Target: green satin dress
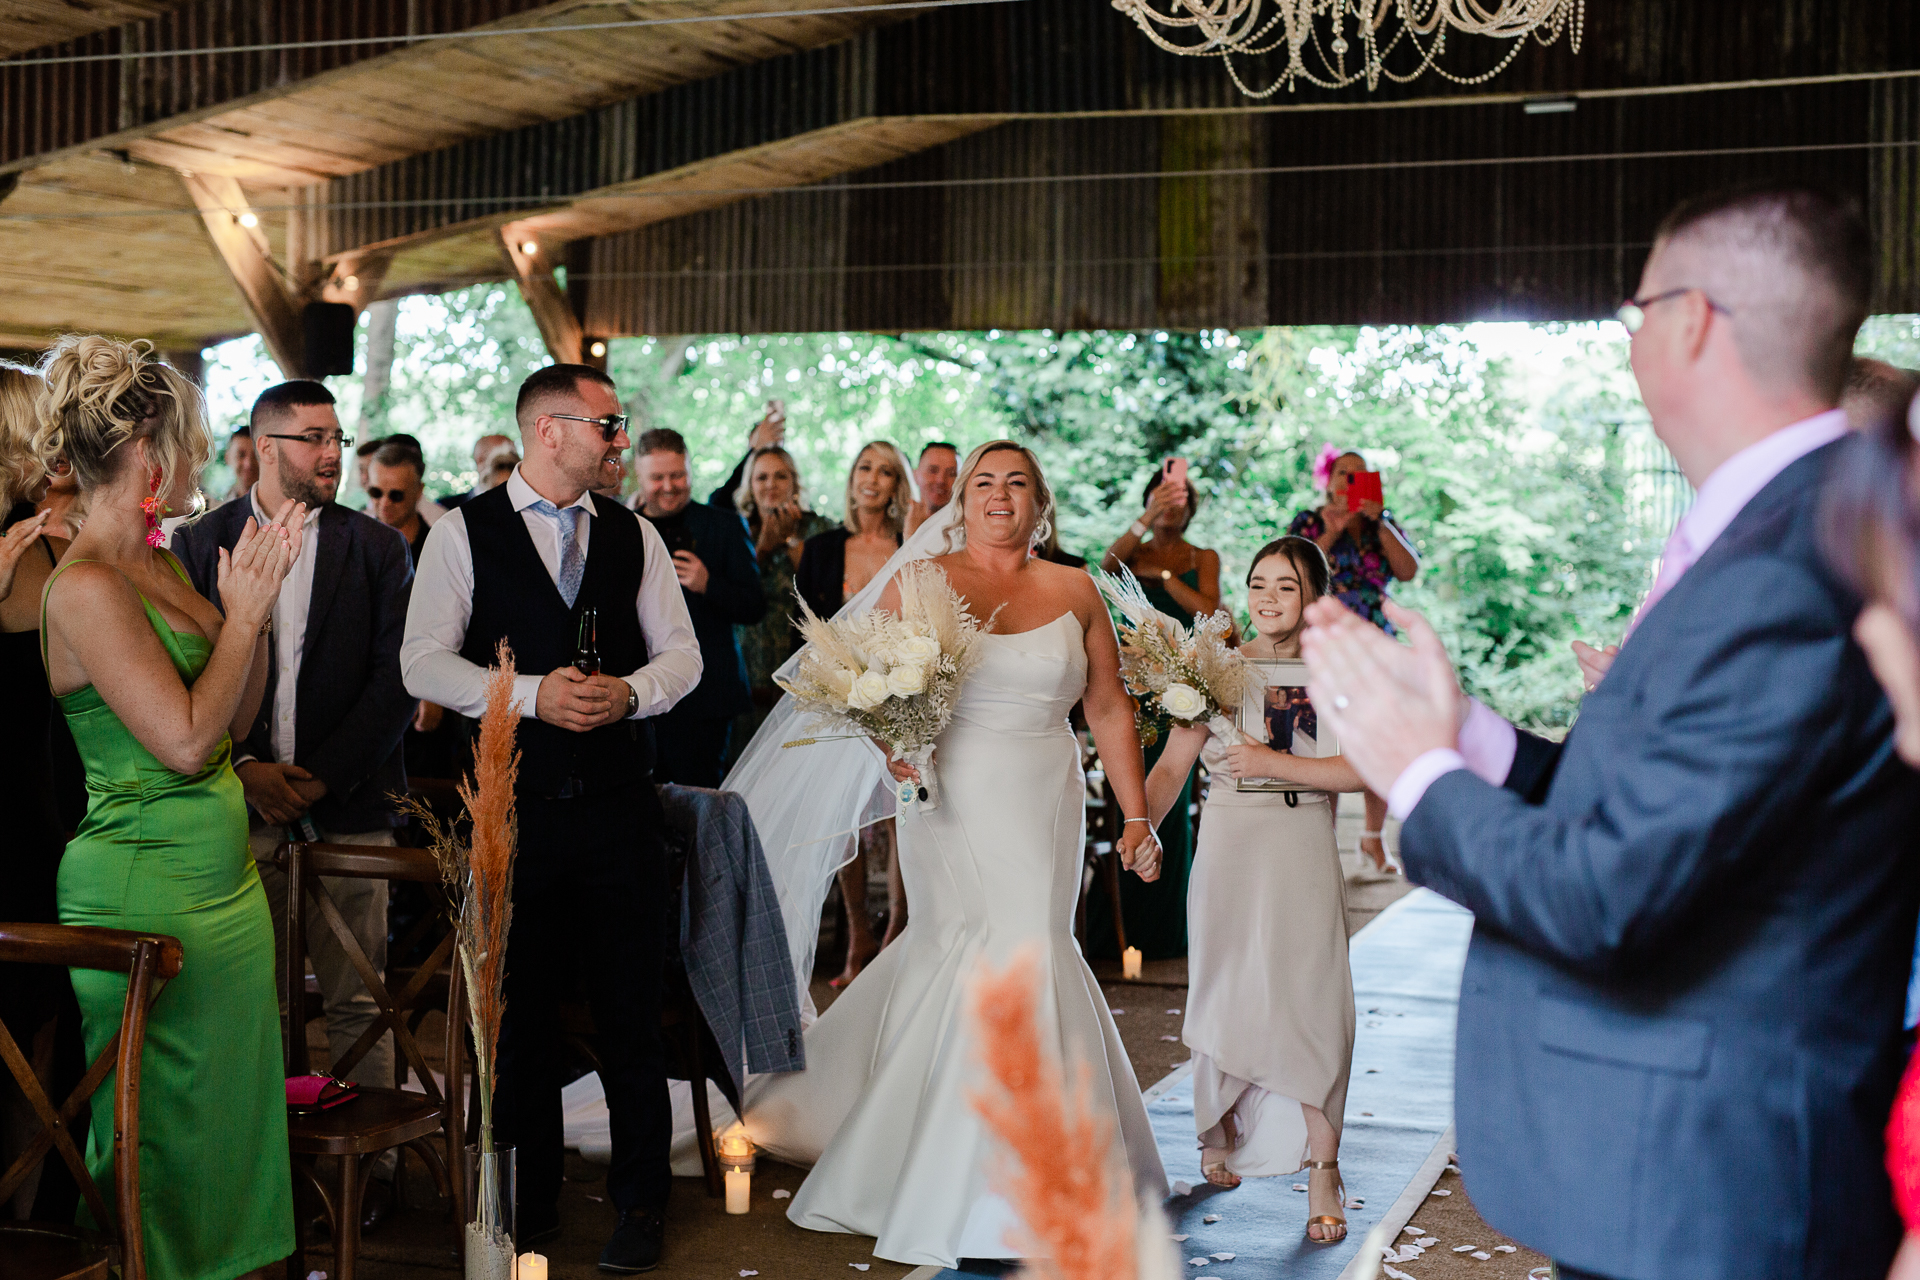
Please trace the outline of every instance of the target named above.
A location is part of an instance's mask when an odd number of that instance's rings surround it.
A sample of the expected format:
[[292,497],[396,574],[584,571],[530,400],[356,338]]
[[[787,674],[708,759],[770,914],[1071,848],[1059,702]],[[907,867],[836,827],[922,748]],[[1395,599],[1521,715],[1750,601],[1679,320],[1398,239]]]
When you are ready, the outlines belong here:
[[[183,945],[183,971],[163,987],[151,1012],[143,1054],[140,1121],[140,1186],[148,1269],[151,1280],[226,1280],[290,1255],[294,1243],[282,1056],[275,982],[274,936],[264,893],[248,849],[248,824],[241,785],[230,764],[231,742],[225,738],[194,775],[175,774],[143,747],[91,685],[57,697],[85,766],[89,807],[59,866],[57,897],[61,923],[155,932],[177,937]],[[118,974],[73,970],[89,1062],[101,1051],[120,1025],[127,981]],[[143,596],[147,616],[184,682],[191,686],[211,656],[211,643],[197,634],[176,632]],[[112,1082],[112,1076],[93,1097],[93,1122],[86,1155],[89,1169],[111,1199]]]

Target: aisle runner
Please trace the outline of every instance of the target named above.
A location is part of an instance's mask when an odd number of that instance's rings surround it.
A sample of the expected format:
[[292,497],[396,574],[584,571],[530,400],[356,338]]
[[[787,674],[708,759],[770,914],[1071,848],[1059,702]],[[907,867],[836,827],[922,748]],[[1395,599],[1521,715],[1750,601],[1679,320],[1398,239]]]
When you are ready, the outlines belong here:
[[[1150,1117],[1169,1179],[1192,1183],[1196,1189],[1167,1203],[1177,1231],[1190,1237],[1180,1245],[1182,1260],[1205,1259],[1205,1265],[1182,1267],[1189,1280],[1266,1280],[1277,1277],[1336,1280],[1354,1259],[1366,1235],[1418,1178],[1451,1123],[1454,1037],[1459,983],[1473,918],[1465,910],[1426,890],[1416,890],[1387,908],[1351,940],[1351,962],[1359,1021],[1341,1155],[1349,1196],[1364,1199],[1365,1207],[1347,1210],[1349,1236],[1334,1246],[1306,1242],[1307,1195],[1293,1190],[1305,1177],[1247,1179],[1234,1191],[1218,1191],[1203,1182],[1194,1140],[1191,1079],[1185,1067],[1148,1091]],[[963,1263],[960,1270],[919,1269],[907,1280],[945,1280],[1006,1274],[998,1264]],[[1413,1193],[1424,1196],[1439,1168],[1429,1168]],[[1228,1262],[1213,1259],[1216,1252],[1235,1255]]]

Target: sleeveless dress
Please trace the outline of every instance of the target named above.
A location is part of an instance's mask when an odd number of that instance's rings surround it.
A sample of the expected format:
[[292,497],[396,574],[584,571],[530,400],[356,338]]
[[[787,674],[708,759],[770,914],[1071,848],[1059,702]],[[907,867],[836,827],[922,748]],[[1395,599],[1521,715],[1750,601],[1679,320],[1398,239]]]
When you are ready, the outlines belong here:
[[1320,1108],[1338,1133],[1342,1126],[1356,1026],[1345,917],[1344,889],[1329,797],[1325,792],[1296,791],[1297,805],[1286,804],[1286,793],[1240,792],[1222,770],[1226,748],[1211,736],[1201,755],[1213,777],[1203,813],[1189,894],[1189,988],[1182,1039],[1193,1051],[1195,1129],[1208,1146],[1224,1145],[1215,1129],[1232,1110],[1243,1142],[1228,1156],[1228,1169],[1245,1176],[1289,1175],[1301,1167],[1309,1152],[1301,1102]]
[[1070,613],[1030,632],[987,635],[985,656],[962,687],[953,719],[936,744],[942,802],[930,814],[910,807],[899,819],[901,869],[914,910],[906,929],[806,1032],[807,1070],[749,1082],[746,1122],[756,1142],[777,1158],[815,1166],[788,1209],[791,1221],[810,1229],[876,1236],[875,1257],[951,1268],[960,1259],[1017,1257],[1006,1236],[1019,1223],[1013,1208],[990,1190],[990,1173],[1000,1154],[967,1100],[982,1079],[965,1013],[967,981],[983,965],[1003,966],[1022,944],[1041,944],[1043,1032],[1062,1061],[1089,1064],[1092,1104],[1106,1112],[1138,1193],[1162,1198],[1168,1188],[1136,1080],[1102,995],[1072,936],[1084,834],[1084,775],[1067,715],[1087,687],[1084,642],[1078,619]]
[[[151,1280],[226,1280],[291,1254],[294,1238],[273,932],[264,893],[249,851],[242,786],[230,765],[231,741],[223,739],[198,773],[173,773],[141,745],[91,684],[58,697],[85,767],[90,806],[60,865],[57,888],[60,923],[164,933],[180,939],[185,957],[181,973],[162,987],[148,1022],[141,1077],[140,1184],[148,1268]],[[127,981],[121,975],[73,969],[90,1061],[120,1027]],[[192,686],[211,656],[211,643],[196,633],[173,631],[155,605],[141,598],[148,618],[185,684]],[[94,1095],[88,1169],[104,1187],[112,1178],[112,1078]]]

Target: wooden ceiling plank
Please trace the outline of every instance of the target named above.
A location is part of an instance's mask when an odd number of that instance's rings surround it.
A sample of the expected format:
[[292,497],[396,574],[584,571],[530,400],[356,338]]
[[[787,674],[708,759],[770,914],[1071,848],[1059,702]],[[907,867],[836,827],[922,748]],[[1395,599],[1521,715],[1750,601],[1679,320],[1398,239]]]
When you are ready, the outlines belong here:
[[262,237],[257,238],[240,225],[230,211],[246,203],[237,181],[212,175],[197,174],[179,179],[200,210],[209,241],[229,271],[256,328],[286,378],[304,377],[302,322],[296,302],[272,260]]
[[515,227],[510,224],[493,232],[500,252],[533,316],[550,354],[556,363],[584,363],[584,344],[580,321],[554,277],[551,264],[540,254],[523,254]]

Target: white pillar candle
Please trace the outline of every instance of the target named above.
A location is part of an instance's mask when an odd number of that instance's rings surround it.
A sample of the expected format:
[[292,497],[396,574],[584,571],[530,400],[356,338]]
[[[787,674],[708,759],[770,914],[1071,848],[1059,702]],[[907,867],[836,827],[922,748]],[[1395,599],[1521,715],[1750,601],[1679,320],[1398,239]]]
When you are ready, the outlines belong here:
[[530,1252],[519,1256],[517,1263],[517,1280],[548,1280],[548,1261],[546,1257],[537,1253]]
[[727,1214],[742,1215],[749,1212],[751,1173],[744,1169],[732,1169],[725,1172],[725,1205]]
[[1130,946],[1123,951],[1123,980],[1139,980],[1142,975],[1142,953],[1138,948]]

